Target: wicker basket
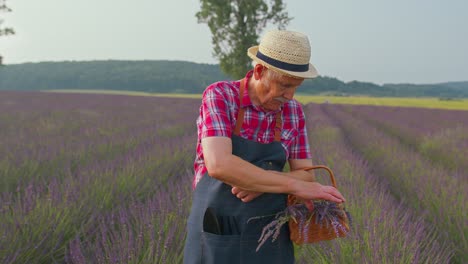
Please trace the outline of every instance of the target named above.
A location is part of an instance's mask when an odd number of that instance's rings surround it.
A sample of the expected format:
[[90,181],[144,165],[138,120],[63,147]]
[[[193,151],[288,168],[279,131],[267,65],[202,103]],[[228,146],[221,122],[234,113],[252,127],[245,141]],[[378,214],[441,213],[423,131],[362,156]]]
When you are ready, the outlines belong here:
[[[294,219],[289,220],[290,238],[295,244],[313,243],[325,240],[331,240],[340,237],[345,237],[350,229],[349,224],[349,220],[343,204],[342,203],[336,205],[340,212],[336,218],[340,224],[340,228],[333,227],[332,223],[326,219],[322,219],[322,221],[317,221],[317,214],[314,213],[315,208],[307,217],[307,221],[301,223],[300,220]],[[332,184],[336,189],[336,182],[332,171],[326,166],[319,165],[305,168],[303,170],[325,169],[329,172]],[[297,204],[303,202],[292,195],[288,195],[288,206]]]

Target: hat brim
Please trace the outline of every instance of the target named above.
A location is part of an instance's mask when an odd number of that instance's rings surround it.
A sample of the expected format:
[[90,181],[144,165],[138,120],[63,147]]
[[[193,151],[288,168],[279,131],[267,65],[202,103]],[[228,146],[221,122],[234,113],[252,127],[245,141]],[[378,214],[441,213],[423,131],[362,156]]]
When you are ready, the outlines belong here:
[[247,52],[248,56],[255,61],[267,67],[289,76],[291,77],[298,78],[302,78],[306,79],[315,78],[319,75],[316,69],[313,65],[309,63],[309,67],[308,71],[301,72],[295,71],[290,71],[279,68],[272,65],[262,60],[257,57],[257,53],[259,49],[259,46],[254,46],[250,48],[249,48]]

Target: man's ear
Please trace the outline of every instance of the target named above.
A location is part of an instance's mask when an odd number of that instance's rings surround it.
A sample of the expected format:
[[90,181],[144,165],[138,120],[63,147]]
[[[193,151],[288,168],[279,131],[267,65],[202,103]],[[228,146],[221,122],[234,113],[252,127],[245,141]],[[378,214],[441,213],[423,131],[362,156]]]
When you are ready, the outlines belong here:
[[257,63],[254,67],[253,78],[254,76],[255,80],[260,80],[263,75],[266,68],[263,65],[259,63]]

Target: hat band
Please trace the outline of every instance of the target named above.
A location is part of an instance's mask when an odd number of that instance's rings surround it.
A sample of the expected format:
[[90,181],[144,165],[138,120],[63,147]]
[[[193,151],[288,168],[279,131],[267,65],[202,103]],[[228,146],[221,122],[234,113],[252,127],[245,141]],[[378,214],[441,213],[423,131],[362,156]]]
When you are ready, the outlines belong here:
[[259,51],[257,51],[256,57],[260,59],[269,64],[280,69],[296,72],[307,72],[309,69],[309,64],[298,65],[296,64],[292,64],[280,61],[267,56],[263,54]]

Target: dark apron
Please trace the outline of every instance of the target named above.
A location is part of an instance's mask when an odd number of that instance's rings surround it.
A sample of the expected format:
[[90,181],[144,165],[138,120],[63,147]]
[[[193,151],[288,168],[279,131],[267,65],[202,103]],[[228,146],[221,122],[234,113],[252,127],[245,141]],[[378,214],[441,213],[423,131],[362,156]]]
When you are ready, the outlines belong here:
[[[283,226],[279,237],[273,242],[269,238],[256,253],[258,242],[263,228],[274,219],[274,215],[286,207],[287,194],[280,194],[264,193],[252,201],[245,203],[231,193],[232,187],[205,174],[196,186],[193,196],[191,213],[189,217],[187,227],[188,231],[184,250],[184,264],[201,263],[205,264],[216,263],[224,264],[237,263],[247,264],[252,263],[279,263],[283,264],[294,263],[294,252],[292,243],[289,238],[289,231],[287,225]],[[286,154],[280,142],[281,122],[281,111],[276,116],[275,142],[264,144],[242,138],[238,135],[243,122],[244,110],[240,104],[236,127],[232,137],[233,154],[259,167],[268,170],[282,171],[286,161]],[[203,231],[203,223],[205,212],[208,207],[212,208],[215,213],[221,229],[221,235]],[[241,81],[240,96],[241,104],[245,79]],[[270,216],[262,218],[248,221],[251,217]]]

